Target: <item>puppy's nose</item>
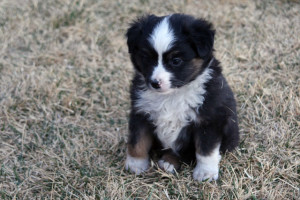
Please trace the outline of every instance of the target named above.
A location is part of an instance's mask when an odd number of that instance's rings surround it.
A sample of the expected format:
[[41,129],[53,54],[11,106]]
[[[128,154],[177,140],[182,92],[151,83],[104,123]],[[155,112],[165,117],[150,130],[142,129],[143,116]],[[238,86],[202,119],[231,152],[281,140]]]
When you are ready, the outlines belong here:
[[151,85],[154,89],[159,89],[160,87],[160,82],[158,80],[154,79],[153,81],[152,79],[150,83]]

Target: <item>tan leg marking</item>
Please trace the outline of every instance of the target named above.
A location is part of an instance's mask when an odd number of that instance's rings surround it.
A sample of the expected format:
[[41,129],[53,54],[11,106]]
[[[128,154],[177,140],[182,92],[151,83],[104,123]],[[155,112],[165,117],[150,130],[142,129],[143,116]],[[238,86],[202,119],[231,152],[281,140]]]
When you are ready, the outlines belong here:
[[149,161],[149,154],[148,154],[152,145],[153,139],[152,134],[151,136],[148,132],[144,131],[140,135],[136,144],[132,145],[133,144],[128,144],[128,146],[127,157],[125,163],[125,169],[130,171],[138,175],[147,170],[149,167],[150,162]]
[[144,132],[138,140],[136,144],[135,145],[129,144],[128,145],[128,154],[133,157],[140,158],[144,158],[148,157],[148,154],[152,145],[153,140],[152,136],[148,133]]

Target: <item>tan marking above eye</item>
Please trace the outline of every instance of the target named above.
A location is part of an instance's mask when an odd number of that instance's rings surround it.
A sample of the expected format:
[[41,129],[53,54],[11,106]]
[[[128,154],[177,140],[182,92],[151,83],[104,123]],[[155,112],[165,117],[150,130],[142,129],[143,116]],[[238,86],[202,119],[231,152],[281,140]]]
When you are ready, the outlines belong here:
[[181,57],[179,55],[182,53],[179,51],[171,51],[173,52],[169,52],[167,55],[167,59],[172,59],[174,57]]

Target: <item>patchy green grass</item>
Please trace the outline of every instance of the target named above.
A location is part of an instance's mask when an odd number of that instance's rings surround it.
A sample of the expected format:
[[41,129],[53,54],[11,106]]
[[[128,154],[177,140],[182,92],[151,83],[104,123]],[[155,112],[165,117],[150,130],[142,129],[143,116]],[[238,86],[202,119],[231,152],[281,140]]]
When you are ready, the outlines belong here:
[[[135,0],[108,1],[84,0],[44,1],[34,0],[30,1],[2,0],[0,6],[0,199],[176,199],[299,199],[300,147],[300,87],[300,4],[295,0],[258,1],[210,1],[172,0],[160,1]],[[237,150],[224,156],[220,168],[220,179],[215,182],[196,183],[191,177],[193,166],[186,166],[178,174],[172,175],[156,169],[153,161],[150,171],[139,177],[124,171],[128,114],[130,107],[128,90],[133,70],[128,56],[126,42],[124,35],[129,23],[136,17],[146,13],[161,15],[170,14],[175,12],[182,12],[205,18],[213,22],[217,31],[215,44],[216,56],[221,62],[226,76],[236,95],[241,132],[241,142]]]

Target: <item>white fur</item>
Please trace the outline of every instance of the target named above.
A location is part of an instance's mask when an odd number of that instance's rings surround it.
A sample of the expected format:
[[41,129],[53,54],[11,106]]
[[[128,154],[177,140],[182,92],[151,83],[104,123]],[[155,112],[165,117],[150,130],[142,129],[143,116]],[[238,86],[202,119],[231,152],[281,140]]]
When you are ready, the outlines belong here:
[[155,67],[151,77],[152,80],[157,80],[160,84],[161,90],[162,92],[166,91],[170,88],[171,84],[170,80],[172,76],[172,74],[165,69],[163,65],[163,53],[165,52],[172,47],[173,42],[175,41],[175,37],[173,32],[169,24],[169,17],[165,17],[155,28],[153,32],[148,39],[158,54],[158,65]]
[[198,181],[203,181],[207,179],[209,181],[218,179],[219,167],[219,163],[221,159],[221,156],[219,152],[220,145],[217,145],[217,146],[209,156],[203,156],[197,153],[196,152],[197,164],[193,172],[193,178]]
[[178,88],[171,89],[172,91],[168,93],[162,93],[151,90],[147,90],[145,91],[141,90],[139,94],[139,99],[136,101],[135,106],[139,112],[145,112],[149,114],[156,128],[155,132],[165,148],[171,148],[175,151],[175,147],[174,143],[178,136],[182,128],[192,121],[195,121],[197,117],[195,110],[203,104],[204,100],[204,95],[206,91],[203,85],[211,79],[211,73],[212,71],[208,66],[201,75],[197,77],[194,81],[182,87]]
[[150,40],[149,41],[160,56],[169,49],[171,48],[173,43],[175,39],[174,33],[169,24],[169,17],[165,17],[154,29],[148,40]]
[[158,163],[159,167],[167,172],[173,173],[175,172],[175,168],[174,165],[168,162],[163,160],[159,160]]
[[136,174],[138,175],[145,171],[149,168],[149,159],[135,158],[127,154],[127,157],[125,163],[125,168],[126,170],[130,170],[131,172]]

